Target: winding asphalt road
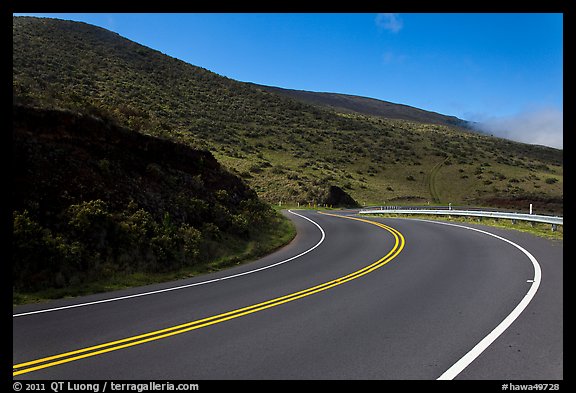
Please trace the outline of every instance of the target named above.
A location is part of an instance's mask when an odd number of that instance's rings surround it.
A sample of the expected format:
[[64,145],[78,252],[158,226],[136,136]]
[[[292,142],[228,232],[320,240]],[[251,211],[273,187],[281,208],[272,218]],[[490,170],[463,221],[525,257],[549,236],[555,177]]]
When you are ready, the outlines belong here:
[[[353,218],[308,211],[285,212],[297,225],[298,235],[290,245],[260,260],[220,272],[186,280],[44,304],[15,307],[13,311],[13,362],[15,379],[214,379],[439,379],[521,379],[550,380],[563,379],[563,242],[546,240],[518,232],[479,226],[471,226],[501,237],[457,226],[412,219]],[[516,311],[515,319],[482,350],[472,349]],[[474,356],[455,372],[456,363],[472,350]],[[542,275],[538,278],[535,265],[522,248],[535,259]]]

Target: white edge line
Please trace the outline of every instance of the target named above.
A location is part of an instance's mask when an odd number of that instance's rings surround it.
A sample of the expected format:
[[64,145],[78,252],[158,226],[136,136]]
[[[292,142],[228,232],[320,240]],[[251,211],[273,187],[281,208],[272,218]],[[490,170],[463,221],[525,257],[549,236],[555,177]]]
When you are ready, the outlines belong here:
[[325,239],[325,232],[319,224],[309,218],[289,210],[288,212],[305,219],[314,224],[321,231],[321,238],[318,243],[309,249],[299,254],[276,263],[252,270],[232,275],[185,285],[130,295],[124,296],[77,304],[59,307],[44,309],[28,312],[13,314],[13,318],[36,314],[51,312],[68,309],[88,306],[98,304],[111,302],[146,296],[166,292],[184,289],[230,279],[254,273],[281,265],[298,258],[316,249]]
[[533,265],[534,269],[534,276],[532,284],[524,297],[506,318],[499,324],[484,338],[467,353],[440,376],[436,380],[452,380],[470,364],[500,336],[518,317],[528,305],[538,290],[541,280],[541,268],[535,257],[525,249],[519,245],[505,238],[489,232],[475,228],[466,226],[443,222],[418,219],[412,219],[415,220],[429,222],[439,224],[448,225],[471,230],[486,234],[508,243],[519,249],[529,258]]

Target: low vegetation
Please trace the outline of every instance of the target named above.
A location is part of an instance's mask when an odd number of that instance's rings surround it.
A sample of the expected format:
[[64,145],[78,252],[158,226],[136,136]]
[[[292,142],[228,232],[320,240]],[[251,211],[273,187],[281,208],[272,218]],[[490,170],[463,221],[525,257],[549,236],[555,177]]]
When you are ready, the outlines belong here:
[[194,149],[166,140],[144,135],[114,125],[101,119],[62,111],[15,107],[13,114],[14,207],[13,212],[13,286],[16,301],[29,298],[32,294],[48,290],[52,296],[83,292],[87,288],[105,290],[111,281],[118,283],[120,277],[130,280],[131,276],[147,274],[152,278],[178,272],[197,272],[216,269],[267,253],[290,241],[295,234],[290,223],[255,194],[242,180],[222,168],[210,153]]
[[368,101],[356,98],[349,102],[358,110],[314,104],[315,99],[287,96],[258,85],[235,81],[138,44],[109,31],[83,23],[44,18],[13,17],[13,232],[13,269],[15,301],[28,301],[35,292],[37,297],[62,296],[164,279],[220,268],[273,250],[294,236],[293,228],[270,204],[300,206],[355,206],[359,205],[447,203],[525,209],[532,203],[537,212],[563,214],[563,158],[561,150],[518,143],[472,132],[450,125],[451,119],[444,117],[440,125],[426,122],[431,114],[402,108],[403,119],[389,119],[360,108]]
[[431,202],[503,207],[518,209],[532,203],[539,211],[560,214],[563,209],[563,159],[561,150],[519,143],[471,132],[445,124],[429,124],[430,115],[416,109],[411,117],[422,121],[391,119],[371,115],[361,107],[365,100],[354,98],[354,110],[314,105],[313,93],[304,100],[297,99],[303,94],[288,96],[261,86],[235,81],[137,44],[109,31],[82,23],[49,19],[15,17],[13,27],[13,87],[15,103],[37,107],[60,108],[107,118],[141,133],[170,139],[192,147],[209,150],[226,167],[246,181],[268,203],[316,204],[329,186],[338,186],[360,204]]

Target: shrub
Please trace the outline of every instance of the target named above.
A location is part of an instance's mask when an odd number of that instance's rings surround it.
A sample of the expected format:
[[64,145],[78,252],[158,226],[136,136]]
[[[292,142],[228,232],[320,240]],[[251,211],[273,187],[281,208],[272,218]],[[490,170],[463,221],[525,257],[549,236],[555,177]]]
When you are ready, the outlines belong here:
[[81,265],[85,251],[81,243],[74,241],[70,242],[60,235],[55,235],[48,229],[44,228],[31,217],[28,211],[13,213],[13,238],[12,247],[13,285],[16,290],[32,291],[50,287],[63,287],[69,284],[73,278],[77,277],[77,273]]
[[108,238],[113,231],[115,225],[109,212],[107,204],[98,198],[97,200],[88,201],[69,206],[65,213],[69,217],[68,224],[71,229],[72,235],[77,240],[79,240],[84,244],[95,249],[104,250],[108,245]]
[[51,250],[47,249],[46,238],[50,236],[49,232],[30,217],[29,212],[25,210],[22,213],[18,212],[13,213],[12,265],[13,269],[13,284],[16,289],[34,289],[43,284],[36,281],[43,281],[43,276],[47,275],[47,271],[50,267]]
[[183,243],[184,257],[188,264],[194,263],[198,259],[200,252],[200,244],[202,240],[202,233],[197,229],[187,224],[180,225],[178,232],[179,236],[182,240]]

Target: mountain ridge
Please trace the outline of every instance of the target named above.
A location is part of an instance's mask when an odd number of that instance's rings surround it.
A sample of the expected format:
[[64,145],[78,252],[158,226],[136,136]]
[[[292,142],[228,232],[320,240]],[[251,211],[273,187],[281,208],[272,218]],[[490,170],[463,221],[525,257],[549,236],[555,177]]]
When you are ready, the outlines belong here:
[[331,92],[320,92],[285,88],[251,83],[258,88],[288,96],[306,102],[346,113],[355,113],[376,116],[391,119],[405,120],[429,124],[434,124],[458,127],[468,131],[475,131],[470,122],[459,118],[455,116],[446,115],[407,105],[374,98],[357,95]]
[[[464,205],[503,205],[524,208],[526,199],[538,201],[535,207],[552,211],[562,211],[563,181],[562,150],[524,144],[467,131],[455,126],[386,118],[355,111],[336,111],[247,83],[234,80],[163,54],[101,28],[69,21],[39,18],[13,17],[13,97],[16,104],[52,108],[61,108],[110,119],[137,132],[167,138],[196,148],[207,149],[228,169],[244,179],[268,203],[316,204],[323,200],[328,186],[338,186],[361,204],[383,204],[387,201],[418,203],[450,203]],[[416,112],[412,116],[432,116],[431,112]]]

